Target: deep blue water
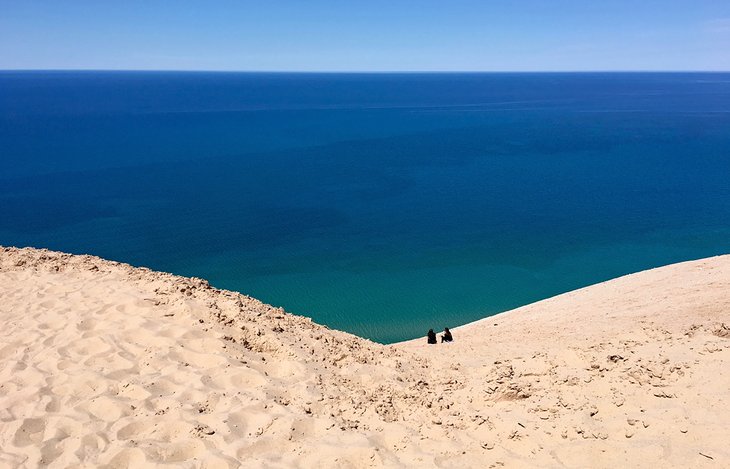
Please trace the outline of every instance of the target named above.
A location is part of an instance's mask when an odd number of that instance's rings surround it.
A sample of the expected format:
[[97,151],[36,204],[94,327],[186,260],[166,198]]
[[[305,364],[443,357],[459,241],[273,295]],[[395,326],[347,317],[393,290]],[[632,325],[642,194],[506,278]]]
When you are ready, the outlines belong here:
[[543,298],[628,273],[674,262],[730,252],[730,74],[269,74],[103,72],[0,72],[0,243],[86,253],[181,274],[207,278],[216,286],[241,291],[333,327],[385,342],[421,336],[427,329],[454,326]]

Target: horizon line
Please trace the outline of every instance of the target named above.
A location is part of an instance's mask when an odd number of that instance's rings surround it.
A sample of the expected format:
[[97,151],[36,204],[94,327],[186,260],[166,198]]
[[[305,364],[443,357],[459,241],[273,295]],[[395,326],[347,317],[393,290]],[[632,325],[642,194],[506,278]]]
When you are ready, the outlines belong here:
[[249,73],[288,74],[516,74],[520,73],[531,74],[548,74],[571,73],[579,74],[602,73],[730,73],[730,70],[701,69],[649,70],[632,69],[620,70],[603,70],[599,69],[593,70],[264,70],[249,70],[205,69],[154,69],[89,68],[0,68],[0,73],[7,72],[141,72],[162,73],[166,72],[183,73]]

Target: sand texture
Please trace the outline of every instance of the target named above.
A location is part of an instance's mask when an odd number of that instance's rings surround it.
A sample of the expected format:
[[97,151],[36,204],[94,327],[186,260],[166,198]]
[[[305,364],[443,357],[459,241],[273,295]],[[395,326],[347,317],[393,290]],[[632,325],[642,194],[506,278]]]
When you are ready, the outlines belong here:
[[452,330],[456,342],[428,346],[424,339],[385,346],[324,327],[237,293],[216,289],[203,280],[177,276],[99,259],[34,249],[0,248],[0,467],[504,467],[730,467],[730,255],[656,268],[569,293]]

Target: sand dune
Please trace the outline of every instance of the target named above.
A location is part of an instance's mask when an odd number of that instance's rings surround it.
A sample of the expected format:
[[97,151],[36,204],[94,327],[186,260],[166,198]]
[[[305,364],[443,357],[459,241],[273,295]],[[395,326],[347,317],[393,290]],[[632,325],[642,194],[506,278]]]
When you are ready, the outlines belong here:
[[730,467],[730,255],[651,270],[572,292],[453,330],[455,343],[428,346],[421,340],[385,346],[318,325],[237,293],[212,288],[205,280],[185,278],[94,258],[32,249],[0,248],[0,467],[146,467],[150,466],[219,467],[640,467]]

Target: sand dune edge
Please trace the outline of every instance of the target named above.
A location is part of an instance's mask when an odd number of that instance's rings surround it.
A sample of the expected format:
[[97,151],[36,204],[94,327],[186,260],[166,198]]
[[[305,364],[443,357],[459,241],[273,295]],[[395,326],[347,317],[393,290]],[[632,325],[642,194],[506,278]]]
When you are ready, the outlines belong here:
[[455,329],[455,343],[429,346],[421,340],[386,346],[330,329],[238,293],[213,288],[203,279],[181,277],[100,259],[29,248],[0,248],[0,467],[132,467],[173,465],[188,467],[531,467],[637,467],[655,463],[667,467],[721,467],[729,465],[730,403],[730,255],[656,268],[582,289]]

